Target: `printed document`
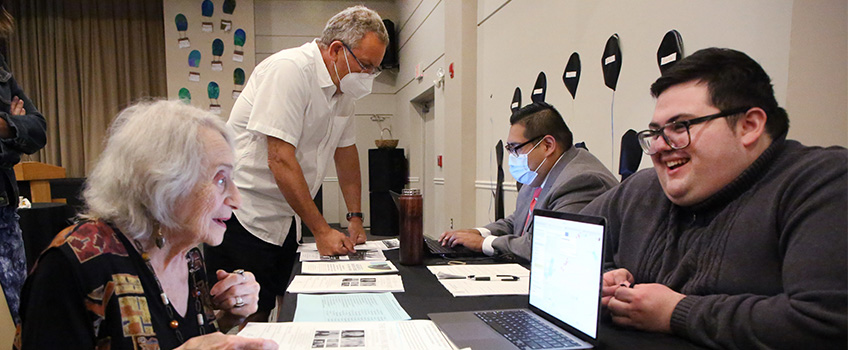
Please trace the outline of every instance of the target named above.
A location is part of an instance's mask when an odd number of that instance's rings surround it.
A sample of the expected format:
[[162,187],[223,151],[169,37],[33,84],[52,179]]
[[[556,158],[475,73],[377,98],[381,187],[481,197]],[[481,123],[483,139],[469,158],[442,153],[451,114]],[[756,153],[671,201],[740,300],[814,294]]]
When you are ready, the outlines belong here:
[[529,270],[517,264],[471,264],[469,265],[443,265],[427,267],[439,280],[442,284],[454,297],[469,296],[498,295],[529,295]]
[[293,322],[353,322],[376,321],[398,321],[412,319],[400,305],[392,293],[356,293],[354,294],[332,294],[318,295],[302,294],[297,296],[297,305]]
[[[388,250],[399,249],[399,241],[396,237],[392,239],[389,239],[373,241],[366,241],[365,243],[354,246],[354,250]],[[312,251],[317,251],[317,247],[316,243],[303,243],[298,247],[297,252]]]
[[297,275],[293,279],[286,291],[290,293],[346,293],[369,292],[404,292],[402,280],[400,275],[379,275],[371,276],[341,275],[319,276]]
[[306,274],[372,274],[397,273],[398,271],[394,264],[390,261],[347,261],[325,262],[308,261],[302,263],[301,273]]
[[309,261],[385,261],[386,258],[382,250],[357,250],[354,254],[330,256],[325,255],[321,255],[316,251],[305,251],[300,253],[300,262]]
[[377,322],[360,322],[346,323],[338,322],[250,323],[238,333],[239,336],[270,339],[278,344],[280,350],[297,349],[329,348],[343,350],[353,349],[360,350],[449,350],[454,349],[432,321],[428,320],[411,320],[409,321]]

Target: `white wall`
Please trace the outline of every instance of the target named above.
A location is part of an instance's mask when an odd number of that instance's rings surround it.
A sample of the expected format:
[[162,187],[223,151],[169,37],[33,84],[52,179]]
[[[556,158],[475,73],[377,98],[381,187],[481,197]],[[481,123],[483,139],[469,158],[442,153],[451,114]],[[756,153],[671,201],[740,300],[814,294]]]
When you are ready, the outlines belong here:
[[[356,113],[391,114],[390,123],[410,162],[411,187],[423,188],[426,181],[434,182],[435,193],[424,200],[436,202],[431,217],[424,218],[430,236],[449,226],[453,217],[457,226],[474,226],[490,222],[494,216],[491,190],[495,175],[494,144],[507,136],[509,106],[515,86],[522,87],[526,104],[538,71],[546,71],[548,82],[547,101],[556,105],[575,134],[575,141],[586,141],[590,150],[617,174],[619,138],[628,129],[643,130],[652,116],[654,102],[648,92],[649,85],[659,76],[655,54],[664,33],[676,28],[683,37],[685,55],[704,47],[719,46],[743,50],[760,63],[772,77],[778,101],[789,110],[791,122],[790,137],[812,145],[848,145],[848,47],[848,11],[844,0],[797,1],[788,0],[708,1],[643,0],[638,2],[561,0],[488,0],[470,1],[442,0],[367,1],[363,3],[395,22],[398,32],[400,69],[384,72],[378,79],[374,93],[357,104]],[[319,35],[327,19],[345,7],[361,2],[308,0],[300,1],[255,0],[257,63],[277,50],[302,44]],[[615,94],[603,84],[600,61],[605,42],[614,32],[620,35],[623,66]],[[576,100],[572,100],[560,79],[569,55],[576,50],[580,54],[583,68]],[[377,129],[366,115],[357,117],[358,142],[363,165]],[[424,140],[419,106],[412,102],[423,97],[433,98],[434,140]],[[338,222],[345,209],[332,211],[333,201],[343,207],[336,187],[329,185],[335,178],[329,173],[325,187],[325,214],[330,222]],[[457,77],[434,89],[433,81],[439,68],[446,70],[453,61]],[[513,179],[507,174],[506,210],[510,213],[515,201]],[[436,167],[434,159],[424,159],[426,145],[445,158],[445,167]],[[476,17],[469,26],[461,11],[474,10]],[[367,183],[363,185],[363,209],[367,212]],[[474,120],[470,129],[462,118],[470,112]],[[431,167],[432,178],[424,178],[424,167]],[[415,79],[416,66],[420,67],[423,78]],[[367,168],[363,166],[363,180],[367,181]],[[650,166],[648,159],[643,159],[642,167]],[[471,103],[463,97],[472,93]],[[461,81],[473,75],[473,82]]]
[[[478,51],[478,149],[477,170],[478,184],[491,180],[495,163],[490,155],[493,145],[506,136],[508,129],[508,108],[515,86],[521,87],[525,105],[539,71],[546,72],[548,83],[547,101],[557,106],[575,135],[575,141],[586,141],[591,152],[617,174],[620,136],[628,129],[643,130],[651,118],[654,102],[648,91],[649,85],[660,75],[656,63],[656,51],[663,36],[669,29],[677,29],[683,37],[685,55],[706,47],[729,47],[743,51],[759,62],[772,77],[778,102],[788,107],[792,126],[789,136],[813,145],[848,144],[846,97],[846,6],[844,0],[809,2],[762,0],[736,1],[587,1],[537,0],[533,1],[481,0],[479,10]],[[604,85],[600,62],[606,40],[614,33],[619,33],[622,55],[622,69],[615,94]],[[574,50],[581,55],[582,73],[576,99],[572,100],[561,80],[565,64]],[[478,185],[477,218],[481,224],[493,217],[488,187]],[[650,166],[650,159],[643,157],[642,168]],[[790,76],[794,77],[794,85],[789,85]]]
[[[396,92],[396,120],[398,121],[400,146],[405,148],[410,167],[410,188],[432,189],[433,193],[423,193],[425,209],[424,226],[426,235],[433,236],[446,227],[445,189],[444,184],[445,174],[444,167],[438,167],[433,156],[441,155],[446,156],[445,139],[445,102],[444,87],[435,88],[433,83],[439,68],[446,69],[444,58],[445,50],[445,5],[443,1],[431,0],[397,1],[399,16],[397,20],[399,57],[400,67],[397,71]],[[431,100],[429,105],[433,118],[432,139],[425,139],[425,128],[422,117],[421,106],[417,104],[418,100]],[[425,167],[429,168],[429,177],[425,177]],[[416,80],[416,70],[423,76]]]

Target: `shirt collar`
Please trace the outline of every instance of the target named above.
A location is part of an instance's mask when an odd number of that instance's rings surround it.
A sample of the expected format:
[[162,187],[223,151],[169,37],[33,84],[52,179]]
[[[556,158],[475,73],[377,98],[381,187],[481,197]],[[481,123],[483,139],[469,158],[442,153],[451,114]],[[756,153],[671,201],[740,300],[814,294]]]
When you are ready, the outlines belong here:
[[551,168],[546,175],[544,180],[540,187],[544,188],[546,183],[557,164],[561,161],[568,151],[561,153],[561,155],[557,159],[553,166]]
[[336,87],[332,80],[329,69],[324,62],[320,49],[317,38],[313,40],[311,47],[312,49],[313,62],[316,68],[315,71],[318,84],[324,92],[328,100],[332,97],[336,90]]

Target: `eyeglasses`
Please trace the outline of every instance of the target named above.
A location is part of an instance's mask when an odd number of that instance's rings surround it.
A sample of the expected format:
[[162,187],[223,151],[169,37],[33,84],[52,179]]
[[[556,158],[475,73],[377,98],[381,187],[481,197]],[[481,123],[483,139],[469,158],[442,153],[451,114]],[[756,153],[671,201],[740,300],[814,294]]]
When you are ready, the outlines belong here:
[[367,66],[362,64],[362,63],[356,56],[352,51],[350,47],[344,42],[340,41],[359,65],[362,71],[362,72],[374,75],[375,76],[379,75],[383,71],[379,66],[369,65]]
[[731,116],[745,112],[752,107],[746,107],[742,108],[737,108],[717,113],[688,120],[670,122],[654,130],[649,129],[641,131],[637,135],[642,150],[648,155],[652,155],[657,153],[653,146],[654,142],[658,142],[660,135],[672,150],[679,150],[688,147],[691,141],[691,138],[689,130],[690,126],[706,122],[714,119]]
[[515,145],[516,144],[506,143],[504,146],[505,150],[509,153],[515,156],[519,156],[518,151],[524,146],[531,143],[536,140],[541,138],[545,136],[546,135],[542,135],[532,138],[525,142]]

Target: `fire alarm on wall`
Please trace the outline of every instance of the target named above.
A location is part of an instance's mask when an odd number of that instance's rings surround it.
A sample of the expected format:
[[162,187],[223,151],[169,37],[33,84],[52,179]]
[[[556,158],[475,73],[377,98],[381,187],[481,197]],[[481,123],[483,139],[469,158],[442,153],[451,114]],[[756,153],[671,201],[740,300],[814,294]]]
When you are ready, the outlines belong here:
[[452,61],[449,66],[449,72],[450,78],[454,78],[454,64]]
[[438,155],[437,158],[437,165],[440,167],[442,167],[442,155]]

